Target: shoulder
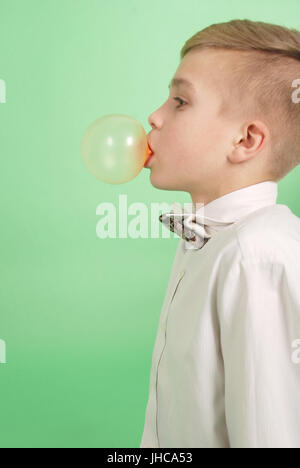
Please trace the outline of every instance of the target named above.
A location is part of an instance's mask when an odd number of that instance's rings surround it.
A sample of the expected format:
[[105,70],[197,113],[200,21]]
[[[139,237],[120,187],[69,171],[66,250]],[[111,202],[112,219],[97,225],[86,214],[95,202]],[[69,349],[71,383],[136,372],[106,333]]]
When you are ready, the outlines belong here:
[[[219,258],[217,289],[219,296],[226,294],[226,303],[230,304],[230,297],[243,297],[243,291],[248,291],[248,297],[250,292],[257,295],[259,293],[262,297],[268,293],[273,294],[275,290],[281,292],[288,290],[292,291],[297,297],[298,285],[298,278],[300,278],[300,219],[285,205],[278,204],[271,207],[267,207],[256,211],[246,216],[232,226],[228,231],[228,241]],[[285,287],[281,288],[284,283]]]
[[232,279],[241,273],[245,268],[249,270],[256,270],[259,268],[265,271],[268,268],[276,268],[285,270],[287,274],[291,274],[300,278],[300,219],[285,205],[278,205],[262,208],[247,215],[227,229],[226,236],[220,240],[215,259],[214,264],[218,273],[218,278],[222,283],[228,277]]
[[275,262],[279,263],[300,258],[300,219],[285,205],[276,204],[275,205],[258,210],[243,218],[234,225],[233,233],[235,238],[236,248],[238,251],[238,257],[243,261],[250,261]]

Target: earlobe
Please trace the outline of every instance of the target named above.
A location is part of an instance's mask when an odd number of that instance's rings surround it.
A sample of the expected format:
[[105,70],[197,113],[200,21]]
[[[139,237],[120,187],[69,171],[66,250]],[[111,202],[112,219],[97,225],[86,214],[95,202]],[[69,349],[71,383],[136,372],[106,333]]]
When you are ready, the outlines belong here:
[[248,157],[245,151],[244,152],[244,147],[239,144],[236,144],[234,149],[232,151],[227,157],[228,161],[234,164],[242,162],[248,159],[249,159],[249,154]]

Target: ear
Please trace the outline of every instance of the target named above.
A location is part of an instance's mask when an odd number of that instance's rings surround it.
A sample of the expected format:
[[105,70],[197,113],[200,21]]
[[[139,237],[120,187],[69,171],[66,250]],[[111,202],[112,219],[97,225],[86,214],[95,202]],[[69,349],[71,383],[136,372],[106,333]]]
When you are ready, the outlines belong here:
[[266,145],[270,138],[270,132],[267,126],[261,121],[258,120],[246,123],[243,128],[240,136],[238,141],[234,144],[234,147],[230,154],[227,157],[229,161],[233,163],[237,163],[245,161],[250,159],[257,155]]

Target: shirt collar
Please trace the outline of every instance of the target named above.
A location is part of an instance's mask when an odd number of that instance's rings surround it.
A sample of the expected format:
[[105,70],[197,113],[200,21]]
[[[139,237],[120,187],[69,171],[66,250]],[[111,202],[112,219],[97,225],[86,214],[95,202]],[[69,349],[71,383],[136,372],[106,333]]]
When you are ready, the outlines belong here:
[[260,183],[247,186],[224,195],[195,210],[193,203],[184,203],[184,207],[183,212],[181,205],[173,202],[170,213],[164,213],[159,216],[159,220],[169,229],[185,239],[189,242],[192,242],[192,248],[198,249],[202,247],[208,238],[212,237],[216,232],[223,229],[239,220],[241,218],[261,208],[276,204],[278,189],[277,183],[273,181],[265,181]]
[[[235,222],[242,217],[250,213],[266,206],[276,204],[278,193],[278,184],[274,181],[265,181],[260,183],[254,184],[226,194],[197,209],[195,213],[207,217],[230,223]],[[190,208],[193,206],[190,203]]]
[[250,213],[264,207],[276,204],[278,192],[277,182],[272,181],[266,181],[248,186],[224,195],[195,210],[193,203],[184,203],[184,209],[179,203],[172,203],[171,212],[159,215],[159,219],[167,228],[176,233],[184,239],[192,243],[192,248],[200,249],[204,244],[205,239],[213,236],[216,232],[229,226]]

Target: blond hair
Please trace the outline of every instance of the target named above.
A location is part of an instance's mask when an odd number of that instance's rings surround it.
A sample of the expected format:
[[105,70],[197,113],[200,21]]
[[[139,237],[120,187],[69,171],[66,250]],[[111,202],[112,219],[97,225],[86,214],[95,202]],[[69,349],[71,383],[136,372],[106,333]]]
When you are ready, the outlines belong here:
[[180,53],[181,60],[190,50],[210,48],[237,51],[235,65],[228,73],[228,79],[224,85],[224,104],[223,109],[228,117],[239,114],[262,119],[267,122],[271,135],[271,144],[270,163],[268,167],[268,172],[272,180],[278,181],[300,163],[300,105],[292,97],[295,90],[295,80],[300,80],[300,31],[273,24],[262,22],[256,22],[245,19],[213,24],[198,32],[186,41]]

